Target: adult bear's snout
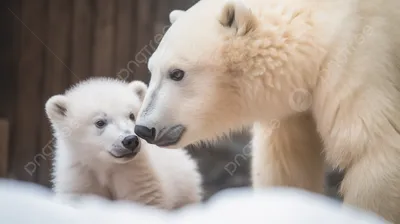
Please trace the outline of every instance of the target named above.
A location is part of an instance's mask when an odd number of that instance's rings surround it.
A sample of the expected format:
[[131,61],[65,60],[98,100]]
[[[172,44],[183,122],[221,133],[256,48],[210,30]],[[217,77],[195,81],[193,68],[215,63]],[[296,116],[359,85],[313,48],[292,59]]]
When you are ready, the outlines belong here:
[[186,129],[183,125],[177,125],[169,127],[165,127],[159,130],[155,129],[154,127],[150,128],[145,126],[140,125],[136,125],[135,128],[135,133],[141,138],[147,141],[148,143],[158,145],[156,146],[162,147],[169,146],[177,143],[181,138],[183,134]]
[[136,134],[136,135],[145,140],[149,143],[152,144],[154,142],[156,135],[156,129],[154,128],[149,128],[145,126],[140,125],[136,125],[134,131]]

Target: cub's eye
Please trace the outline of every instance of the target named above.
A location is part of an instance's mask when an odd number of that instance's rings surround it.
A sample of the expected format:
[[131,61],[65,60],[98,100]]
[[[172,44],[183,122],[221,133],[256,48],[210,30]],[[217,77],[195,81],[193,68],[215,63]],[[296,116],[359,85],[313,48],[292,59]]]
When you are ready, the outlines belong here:
[[130,118],[133,122],[135,119],[135,117],[133,113],[130,113],[129,116],[129,120]]
[[185,72],[179,69],[176,69],[172,71],[169,75],[171,79],[175,81],[179,81],[182,80],[185,74]]
[[95,122],[95,126],[98,128],[102,128],[107,124],[105,120],[99,120]]

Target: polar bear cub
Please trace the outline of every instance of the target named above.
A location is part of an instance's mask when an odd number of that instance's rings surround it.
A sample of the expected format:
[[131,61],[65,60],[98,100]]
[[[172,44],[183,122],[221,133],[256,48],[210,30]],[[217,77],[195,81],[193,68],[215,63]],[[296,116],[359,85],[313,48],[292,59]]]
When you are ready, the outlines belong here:
[[93,78],[81,82],[66,91],[65,94],[52,96],[45,104],[45,110],[54,131],[56,152],[53,166],[53,188],[57,195],[72,196],[93,195],[112,200],[127,200],[164,209],[176,209],[188,204],[200,202],[202,197],[201,184],[202,180],[196,162],[182,149],[171,150],[151,145],[136,136],[134,132],[135,120],[148,87],[142,81],[134,81],[130,83],[115,79],[107,78]]

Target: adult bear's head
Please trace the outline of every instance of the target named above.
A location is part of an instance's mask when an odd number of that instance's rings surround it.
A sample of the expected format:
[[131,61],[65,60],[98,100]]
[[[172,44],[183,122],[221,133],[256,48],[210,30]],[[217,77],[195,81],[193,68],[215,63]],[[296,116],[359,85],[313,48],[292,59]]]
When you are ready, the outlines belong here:
[[[268,119],[277,119],[290,113],[288,95],[292,87],[305,86],[306,82],[301,75],[305,70],[310,71],[310,56],[307,52],[309,43],[307,33],[302,36],[304,45],[303,52],[296,52],[294,48],[303,46],[293,35],[303,33],[310,24],[290,20],[290,16],[281,18],[280,14],[271,9],[271,19],[276,18],[271,24],[260,23],[265,15],[253,5],[251,9],[246,5],[253,1],[242,2],[237,0],[202,0],[186,11],[174,10],[170,15],[171,26],[148,62],[148,67],[151,73],[149,88],[139,115],[135,131],[137,135],[156,145],[171,148],[183,147],[204,140],[210,140],[234,129],[238,129],[262,117]],[[289,58],[296,54],[300,55],[299,60],[290,62]],[[294,11],[292,15],[301,18],[306,16]],[[292,73],[295,69],[298,74],[296,79]],[[288,73],[292,77],[287,80]]]

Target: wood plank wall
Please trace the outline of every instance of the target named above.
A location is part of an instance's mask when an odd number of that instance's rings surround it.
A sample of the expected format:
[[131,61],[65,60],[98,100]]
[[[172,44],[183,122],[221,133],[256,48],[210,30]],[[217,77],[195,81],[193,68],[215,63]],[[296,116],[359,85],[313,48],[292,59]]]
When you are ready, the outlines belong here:
[[36,182],[46,186],[50,186],[49,179],[53,152],[50,126],[44,112],[44,104],[50,96],[63,92],[68,86],[91,76],[104,76],[124,78],[128,80],[139,79],[148,82],[150,78],[147,71],[146,61],[157,45],[163,32],[169,24],[168,15],[172,9],[186,9],[196,2],[195,0],[38,0],[3,0],[1,10],[1,24],[2,30],[9,31],[0,40],[2,49],[1,58],[1,79],[0,117],[7,119],[9,127],[8,177],[20,180]]

